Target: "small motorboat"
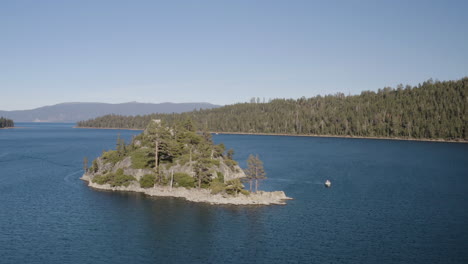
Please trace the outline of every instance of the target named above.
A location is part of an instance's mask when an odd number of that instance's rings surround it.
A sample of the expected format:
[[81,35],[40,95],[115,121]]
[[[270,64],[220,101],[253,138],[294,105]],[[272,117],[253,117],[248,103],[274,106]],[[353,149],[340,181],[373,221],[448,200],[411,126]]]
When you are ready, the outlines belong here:
[[328,180],[325,181],[325,186],[326,188],[330,188],[331,186],[331,182]]

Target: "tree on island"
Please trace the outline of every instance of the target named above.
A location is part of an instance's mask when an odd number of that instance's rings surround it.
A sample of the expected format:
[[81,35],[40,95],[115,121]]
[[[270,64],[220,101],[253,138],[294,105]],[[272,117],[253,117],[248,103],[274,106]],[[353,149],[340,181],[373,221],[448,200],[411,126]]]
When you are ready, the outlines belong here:
[[258,181],[261,180],[266,179],[266,173],[263,166],[263,163],[258,156],[258,154],[254,156],[251,153],[247,161],[248,168],[245,171],[246,177],[249,181],[250,189],[248,190],[252,191],[252,184],[254,180],[255,182],[255,194],[258,190]]
[[154,150],[154,159],[155,161],[154,166],[154,170],[157,176],[158,183],[162,183],[162,176],[159,171],[159,165],[162,160],[172,160],[178,151],[176,144],[175,144],[171,130],[163,123],[159,120],[153,120],[150,124],[147,129],[147,135],[150,141]]
[[127,151],[126,149],[126,145],[124,139],[123,140],[120,136],[120,134],[118,134],[116,146],[117,147],[116,149],[119,156],[119,157],[123,157],[125,156]]
[[0,128],[13,127],[14,127],[14,123],[13,120],[2,117],[0,117]]
[[85,156],[83,160],[83,165],[84,173],[87,173],[88,171],[88,158]]
[[[153,120],[144,132],[134,137],[128,145],[119,135],[117,139],[116,150],[104,151],[101,156],[93,161],[91,168],[87,169],[88,159],[83,159],[83,165],[92,182],[99,184],[110,184],[110,186],[127,186],[132,182],[139,182],[141,188],[150,188],[154,186],[168,186],[171,191],[173,187],[209,189],[212,194],[236,195],[242,194],[249,195],[241,181],[238,177],[242,177],[241,169],[233,158],[234,150],[226,151],[226,147],[222,144],[214,145],[211,134],[206,131],[198,133],[190,118],[169,127],[164,121]],[[139,179],[135,178],[136,170],[144,169],[145,175]],[[115,171],[116,166],[124,170],[119,173]],[[118,163],[126,159],[129,162]],[[225,181],[225,174],[229,177]]]

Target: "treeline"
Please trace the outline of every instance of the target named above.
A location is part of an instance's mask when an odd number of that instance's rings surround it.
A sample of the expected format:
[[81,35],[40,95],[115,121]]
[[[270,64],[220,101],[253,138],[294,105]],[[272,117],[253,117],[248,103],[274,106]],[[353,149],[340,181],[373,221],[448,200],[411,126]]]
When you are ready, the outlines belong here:
[[13,120],[2,117],[0,117],[0,128],[10,127],[14,127],[14,123]]
[[386,87],[377,91],[364,91],[359,95],[346,96],[342,93],[331,95],[296,99],[276,99],[266,103],[245,103],[230,105],[215,109],[201,110],[179,114],[156,114],[140,116],[129,116],[109,115],[77,123],[79,127],[145,128],[151,119],[161,119],[170,124],[190,118],[195,121],[199,129],[204,130],[222,132],[297,134],[375,137],[389,137],[425,139],[468,140],[468,110],[467,106],[468,98],[468,77],[455,81],[435,81],[431,79],[415,87],[399,85],[395,88]]

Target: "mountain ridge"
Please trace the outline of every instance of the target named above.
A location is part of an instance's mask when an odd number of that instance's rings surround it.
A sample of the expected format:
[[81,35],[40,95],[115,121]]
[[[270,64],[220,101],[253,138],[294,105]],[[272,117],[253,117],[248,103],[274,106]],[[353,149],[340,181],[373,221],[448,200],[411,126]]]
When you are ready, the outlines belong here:
[[89,102],[65,102],[53,105],[49,105],[27,110],[16,110],[8,111],[0,110],[0,116],[12,119],[16,122],[76,122],[80,120],[94,118],[100,116],[109,114],[130,115],[142,115],[154,113],[180,113],[190,111],[197,109],[208,109],[220,107],[220,105],[216,105],[204,102],[176,103],[169,102],[157,103],[150,103],[130,102],[111,104],[113,103]]

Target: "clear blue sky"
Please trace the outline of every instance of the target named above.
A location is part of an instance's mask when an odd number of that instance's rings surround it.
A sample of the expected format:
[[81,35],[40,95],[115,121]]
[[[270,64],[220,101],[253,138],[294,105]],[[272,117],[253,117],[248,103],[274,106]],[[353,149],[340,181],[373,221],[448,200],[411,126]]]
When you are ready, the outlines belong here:
[[104,102],[115,103],[132,101],[147,102],[209,102],[217,104],[229,104],[248,101],[251,97],[270,98],[295,98],[340,92],[355,94],[363,90],[372,90],[401,83],[415,85],[430,78],[442,80],[458,79],[468,75],[468,1],[259,1],[255,0],[213,1],[88,1],[2,0],[0,4],[0,110],[27,109],[64,102]]

